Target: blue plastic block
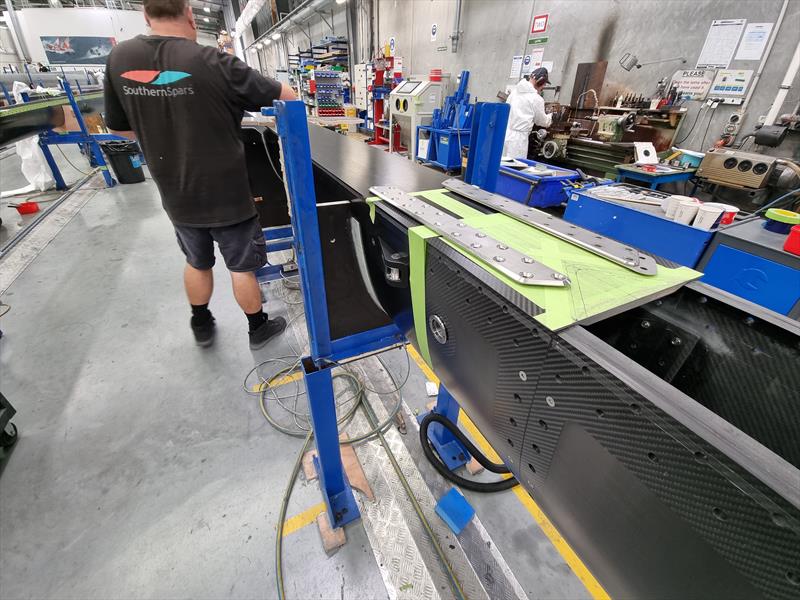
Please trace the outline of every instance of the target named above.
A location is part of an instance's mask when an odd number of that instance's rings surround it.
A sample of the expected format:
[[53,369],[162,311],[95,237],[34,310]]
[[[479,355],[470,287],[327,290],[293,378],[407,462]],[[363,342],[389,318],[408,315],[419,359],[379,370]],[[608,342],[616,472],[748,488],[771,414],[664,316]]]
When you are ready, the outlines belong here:
[[475,510],[463,496],[455,488],[451,488],[439,501],[436,506],[435,511],[445,522],[457,536],[474,516]]

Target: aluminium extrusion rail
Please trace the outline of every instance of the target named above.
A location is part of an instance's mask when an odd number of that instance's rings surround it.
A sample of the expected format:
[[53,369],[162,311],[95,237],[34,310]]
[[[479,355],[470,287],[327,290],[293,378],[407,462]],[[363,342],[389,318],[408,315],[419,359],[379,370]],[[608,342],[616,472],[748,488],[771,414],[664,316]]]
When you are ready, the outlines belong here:
[[550,268],[518,250],[512,248],[479,230],[419,199],[394,186],[374,186],[369,190],[382,200],[401,210],[475,257],[500,271],[518,283],[525,285],[554,286],[567,286],[571,281],[563,274]]
[[499,195],[491,193],[457,179],[448,179],[441,184],[447,189],[517,220],[613,262],[638,274],[652,276],[657,275],[657,264],[653,258],[638,251],[632,247],[580,227],[536,209]]

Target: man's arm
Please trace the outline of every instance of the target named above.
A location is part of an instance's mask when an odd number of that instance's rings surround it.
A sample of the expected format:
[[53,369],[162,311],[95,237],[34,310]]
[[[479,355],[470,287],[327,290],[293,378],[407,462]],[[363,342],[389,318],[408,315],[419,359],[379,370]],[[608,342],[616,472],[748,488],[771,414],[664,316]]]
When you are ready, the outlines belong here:
[[552,123],[552,114],[545,113],[545,105],[544,100],[540,95],[536,95],[533,102],[534,116],[534,124],[539,127],[549,128]]
[[107,127],[112,134],[135,140],[136,137],[128,121],[127,116],[111,81],[112,74],[110,63],[110,55],[106,65],[106,75],[103,80],[105,105],[105,122]]
[[242,61],[236,57],[226,53],[218,52],[219,59],[237,103],[243,110],[252,111],[258,111],[265,106],[271,106],[275,100],[295,100],[296,96],[293,89],[288,85],[271,78],[264,76],[249,67]]

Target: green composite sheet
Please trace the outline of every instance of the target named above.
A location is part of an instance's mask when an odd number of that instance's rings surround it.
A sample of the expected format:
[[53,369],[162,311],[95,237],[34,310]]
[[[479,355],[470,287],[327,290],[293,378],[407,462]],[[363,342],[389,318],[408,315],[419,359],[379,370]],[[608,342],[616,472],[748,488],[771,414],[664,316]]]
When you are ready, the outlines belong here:
[[[484,214],[447,195],[445,190],[432,190],[413,194],[462,217],[467,224],[481,230],[505,244],[527,254],[551,268],[566,275],[571,281],[571,285],[562,287],[522,285],[453,244],[447,243],[545,311],[533,318],[549,329],[556,331],[577,323],[661,296],[694,279],[699,278],[702,274],[686,267],[670,268],[659,265],[657,276],[640,275],[612,262],[503,214]],[[421,355],[428,361],[425,309],[425,265],[426,239],[438,236],[424,225],[409,229],[411,288],[415,322]]]

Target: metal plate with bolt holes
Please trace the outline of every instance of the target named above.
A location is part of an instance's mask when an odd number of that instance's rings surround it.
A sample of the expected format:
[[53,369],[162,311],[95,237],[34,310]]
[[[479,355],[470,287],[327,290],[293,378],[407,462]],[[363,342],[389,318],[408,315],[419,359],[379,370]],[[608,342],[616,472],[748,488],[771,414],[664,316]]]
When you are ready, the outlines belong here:
[[475,257],[500,271],[522,285],[563,286],[569,285],[570,281],[566,276],[550,268],[527,255],[507,246],[478,229],[469,226],[462,221],[411,195],[396,187],[390,186],[374,186],[369,190],[382,200],[402,211]]
[[564,220],[497,194],[491,193],[457,179],[449,179],[443,182],[443,186],[449,190],[552,235],[622,266],[641,275],[657,275],[657,264],[653,258],[639,252],[632,247],[572,224]]

